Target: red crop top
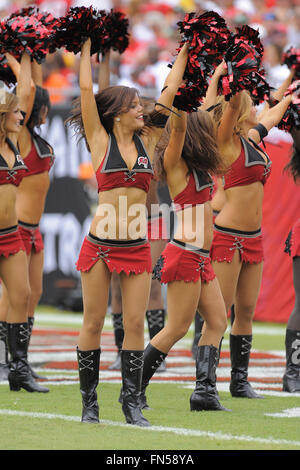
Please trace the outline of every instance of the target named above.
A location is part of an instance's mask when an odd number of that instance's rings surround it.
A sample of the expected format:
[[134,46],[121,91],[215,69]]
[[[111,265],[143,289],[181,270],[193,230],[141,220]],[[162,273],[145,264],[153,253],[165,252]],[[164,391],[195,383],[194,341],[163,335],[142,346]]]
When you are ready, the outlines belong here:
[[18,150],[11,141],[10,139],[6,138],[6,141],[11,149],[15,155],[15,161],[13,167],[10,169],[5,159],[0,154],[0,185],[11,184],[15,186],[19,186],[23,177],[25,176],[28,170],[21,157]]
[[115,136],[110,133],[108,147],[104,158],[96,172],[96,177],[98,185],[98,192],[108,190],[119,187],[132,187],[139,188],[147,192],[149,191],[150,183],[154,173],[152,167],[151,163],[143,144],[138,135],[134,134],[133,138],[138,154],[137,158],[132,170],[129,170],[127,165],[120,153]]
[[231,187],[247,185],[256,182],[260,182],[265,184],[270,174],[272,162],[266,153],[252,141],[267,157],[267,163],[265,160],[260,154],[248,141],[241,137],[242,147],[240,155],[232,164],[223,178],[224,186],[224,190],[231,188]]
[[25,159],[26,165],[28,168],[28,172],[26,176],[34,175],[49,171],[53,164],[55,159],[52,148],[44,139],[34,132],[30,131],[32,138],[32,146],[30,151]]
[[185,189],[175,196],[173,200],[173,205],[176,212],[182,209],[184,205],[194,206],[199,204],[203,204],[208,201],[212,199],[213,186],[214,184],[212,179],[209,174],[193,170],[190,174],[188,183]]

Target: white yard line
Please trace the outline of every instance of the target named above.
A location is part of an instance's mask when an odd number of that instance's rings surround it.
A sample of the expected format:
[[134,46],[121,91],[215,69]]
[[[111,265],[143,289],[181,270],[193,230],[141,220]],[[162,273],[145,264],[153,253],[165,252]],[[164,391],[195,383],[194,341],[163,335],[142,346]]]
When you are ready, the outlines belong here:
[[[50,323],[63,324],[72,324],[81,325],[83,316],[81,313],[76,314],[72,313],[63,313],[65,312],[53,314],[51,313],[42,313],[37,311],[36,315],[35,313],[36,324]],[[257,323],[253,328],[253,334],[274,335],[284,335],[286,330],[286,326],[261,326]],[[105,320],[105,326],[112,326],[112,322],[111,315],[107,313]],[[193,329],[193,324],[190,328]],[[37,327],[38,325],[34,326]],[[229,332],[229,326],[228,329]]]
[[[101,420],[99,425],[103,424],[107,426],[125,427],[130,429],[135,428],[141,431],[154,432],[161,432],[191,437],[203,437],[217,440],[232,441],[253,442],[259,444],[270,445],[291,446],[300,447],[300,441],[296,441],[272,438],[273,437],[265,438],[242,435],[239,436],[231,434],[226,434],[222,432],[215,432],[196,430],[192,430],[183,428],[159,426],[152,426],[149,428],[140,428],[140,427],[112,421],[108,420]],[[80,422],[80,416],[71,416],[58,414],[44,413],[36,413],[21,411],[16,411],[5,409],[0,409],[0,414],[10,416],[19,416],[40,419],[59,419],[65,421]]]

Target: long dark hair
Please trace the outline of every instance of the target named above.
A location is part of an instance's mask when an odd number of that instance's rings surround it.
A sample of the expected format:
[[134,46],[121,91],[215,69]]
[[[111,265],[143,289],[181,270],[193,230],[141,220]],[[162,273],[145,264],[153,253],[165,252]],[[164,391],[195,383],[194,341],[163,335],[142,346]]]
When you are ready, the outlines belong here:
[[291,157],[289,163],[285,166],[284,171],[287,171],[293,178],[296,184],[300,184],[300,130],[292,130],[291,132],[294,142],[293,148],[293,152]]
[[35,126],[39,127],[41,123],[41,119],[40,114],[43,107],[47,107],[49,111],[51,106],[50,101],[50,99],[48,90],[44,88],[37,85],[36,84],[36,88],[34,102],[31,114],[28,120],[27,125],[32,130]]
[[[107,133],[111,133],[113,128],[114,118],[120,114],[129,111],[132,103],[136,96],[139,95],[138,91],[134,88],[123,86],[109,86],[95,95],[96,104],[100,120]],[[88,144],[83,123],[81,109],[81,98],[79,97],[73,101],[70,117],[65,121],[65,124],[73,127],[75,134],[79,136],[79,140],[85,139],[87,146]]]
[[[215,128],[210,114],[206,111],[198,110],[187,115],[187,129],[182,154],[181,156],[187,165],[189,172],[196,171],[210,172],[216,175],[222,175],[225,171],[218,148]],[[171,130],[170,126],[170,122],[168,122],[162,136],[157,145],[154,165],[156,173],[160,180],[166,181],[166,174],[163,163],[164,153],[167,147],[170,137]]]

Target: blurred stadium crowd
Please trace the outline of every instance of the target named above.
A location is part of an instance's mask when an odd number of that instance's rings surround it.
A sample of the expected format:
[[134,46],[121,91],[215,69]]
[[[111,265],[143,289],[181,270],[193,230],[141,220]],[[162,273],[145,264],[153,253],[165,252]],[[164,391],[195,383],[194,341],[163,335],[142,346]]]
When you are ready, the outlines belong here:
[[[287,67],[281,64],[282,52],[291,46],[300,47],[300,0],[216,0],[212,1],[198,0],[155,0],[150,2],[142,0],[0,0],[0,17],[5,17],[15,10],[30,5],[37,5],[41,11],[47,11],[56,16],[63,16],[70,7],[91,5],[98,9],[118,8],[124,11],[130,20],[130,47],[121,55],[113,51],[111,62],[111,85],[119,84],[133,86],[140,90],[143,96],[156,97],[161,88],[168,70],[166,65],[172,62],[179,42],[177,22],[183,19],[185,14],[192,11],[203,12],[213,10],[223,16],[230,29],[246,24],[258,29],[265,49],[263,63],[269,84],[277,89],[288,73]],[[49,56],[44,64],[44,86],[49,89],[52,103],[64,103],[79,94],[78,83],[78,71],[79,57],[61,50]],[[97,73],[98,63],[94,60],[95,88],[97,87]]]

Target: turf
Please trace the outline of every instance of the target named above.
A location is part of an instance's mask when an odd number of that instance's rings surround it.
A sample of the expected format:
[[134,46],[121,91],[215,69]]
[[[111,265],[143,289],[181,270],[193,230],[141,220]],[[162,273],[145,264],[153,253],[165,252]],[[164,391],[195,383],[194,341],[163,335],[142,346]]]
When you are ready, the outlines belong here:
[[[28,393],[22,390],[18,392],[10,392],[7,383],[0,384],[1,403],[0,408],[1,450],[57,450],[122,451],[129,450],[137,452],[146,450],[183,451],[251,451],[255,450],[274,451],[300,450],[299,418],[300,414],[300,395],[274,394],[265,394],[263,400],[253,400],[232,398],[228,392],[220,392],[220,402],[232,412],[189,412],[189,399],[194,384],[190,382],[174,383],[151,383],[147,392],[148,401],[152,409],[143,412],[152,425],[148,430],[126,425],[118,399],[120,390],[120,383],[99,380],[98,393],[100,409],[100,424],[91,425],[80,422],[81,410],[81,400],[78,383],[49,385],[50,393],[46,394]],[[260,351],[284,351],[284,325],[255,324],[254,349]],[[49,309],[40,309],[36,327],[42,326],[68,328],[78,331],[81,315],[70,315],[70,321],[64,323],[67,313]],[[298,417],[274,417],[267,414],[280,413],[290,409],[298,409]],[[228,350],[228,331],[224,339],[224,350]],[[48,312],[54,314],[51,323],[47,319]],[[109,319],[105,325],[106,330],[112,329]],[[191,340],[193,333],[192,327],[186,338]],[[70,377],[76,375],[76,371],[69,371]],[[56,372],[47,372],[47,376],[51,377]]]

